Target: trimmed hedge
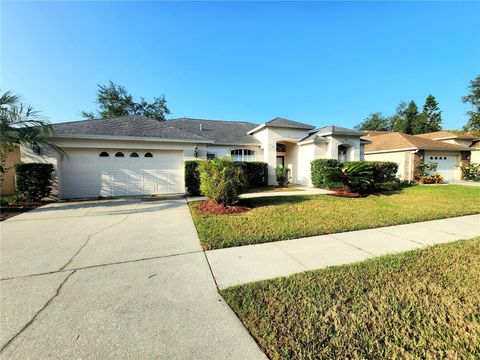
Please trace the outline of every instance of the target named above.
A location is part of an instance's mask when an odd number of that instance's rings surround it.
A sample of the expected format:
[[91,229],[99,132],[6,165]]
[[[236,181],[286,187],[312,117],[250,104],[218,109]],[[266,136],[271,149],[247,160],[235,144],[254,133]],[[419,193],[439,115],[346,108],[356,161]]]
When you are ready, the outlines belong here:
[[[364,192],[380,191],[386,188],[394,188],[393,182],[399,182],[396,176],[398,169],[398,164],[393,162],[369,161],[351,161],[350,163],[365,163],[372,167],[373,173],[373,181],[372,186],[367,189],[356,189],[357,191]],[[340,167],[342,164],[335,159],[319,159],[311,161],[311,171],[312,183],[315,187],[328,188],[339,188],[343,187],[343,184],[335,183],[328,183],[324,177],[324,168],[329,167]],[[380,184],[390,183],[384,186],[380,185]]]
[[248,187],[260,187],[267,186],[268,182],[268,167],[267,163],[258,161],[250,162],[243,162],[235,162],[236,165],[240,166],[245,176],[247,184],[245,185]]
[[185,171],[185,186],[189,194],[194,195],[200,195],[200,183],[201,183],[200,179],[199,164],[204,160],[187,160],[184,165]]
[[[266,163],[257,161],[253,162],[244,162],[241,161],[233,163],[241,168],[246,180],[246,187],[250,188],[255,187],[263,187],[268,185],[268,167]],[[185,186],[189,194],[194,195],[200,195],[201,193],[200,189],[201,183],[200,177],[199,164],[206,160],[189,160],[185,162]]]
[[15,165],[16,173],[16,189],[18,193],[26,199],[32,201],[40,201],[41,199],[49,196],[52,189],[52,182],[51,175],[54,170],[53,164],[37,163],[20,163]]
[[340,167],[340,162],[335,159],[317,159],[312,161],[311,162],[311,180],[314,187],[325,188],[336,188],[343,187],[343,184],[337,183],[330,183],[326,181],[324,174],[324,169],[327,167]]

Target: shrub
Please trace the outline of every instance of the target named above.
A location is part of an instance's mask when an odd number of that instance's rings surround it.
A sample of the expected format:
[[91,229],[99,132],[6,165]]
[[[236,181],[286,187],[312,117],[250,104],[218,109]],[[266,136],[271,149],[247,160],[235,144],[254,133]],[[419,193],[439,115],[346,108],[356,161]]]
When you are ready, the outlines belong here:
[[185,186],[190,195],[200,195],[200,173],[198,168],[202,160],[187,160],[184,165],[185,169]]
[[325,178],[325,169],[333,167],[336,168],[340,167],[340,162],[334,159],[316,159],[311,162],[311,178],[313,186],[323,188],[333,188],[342,187],[343,185],[342,183],[334,182],[327,182]]
[[275,169],[276,176],[276,180],[279,186],[285,186],[289,183],[290,175],[290,169],[286,167],[282,167],[280,166]]
[[444,177],[437,173],[433,174],[435,175],[424,176],[420,176],[417,180],[419,183],[424,184],[434,184],[443,183],[444,181]]
[[268,167],[267,163],[263,162],[256,161],[254,162],[235,162],[242,170],[246,179],[246,187],[260,187],[267,186],[268,182]]
[[417,164],[417,168],[416,175],[415,174],[416,179],[419,179],[423,177],[427,177],[431,175],[437,170],[438,164],[439,163],[433,162],[421,162]]
[[480,181],[480,163],[470,163],[464,166],[460,166],[463,176],[464,180],[476,181]]
[[16,171],[16,188],[19,195],[30,201],[38,201],[45,197],[49,196],[51,192],[51,186],[52,184],[51,175],[54,170],[53,164],[35,163],[21,163],[15,165]]
[[201,192],[209,199],[214,202],[225,206],[233,204],[238,200],[238,196],[242,187],[245,186],[245,177],[243,172],[240,167],[235,165],[229,157],[223,158],[216,158],[212,160],[200,162],[199,166],[201,183],[200,188]]
[[325,181],[330,182],[339,182],[343,183],[343,187],[346,192],[356,191],[357,192],[365,192],[364,189],[368,188],[373,182],[373,173],[372,166],[364,162],[348,162],[341,165],[341,167],[329,167],[325,168],[324,173]]
[[399,181],[388,181],[384,182],[375,184],[375,191],[396,191],[400,189],[402,185],[401,184]]

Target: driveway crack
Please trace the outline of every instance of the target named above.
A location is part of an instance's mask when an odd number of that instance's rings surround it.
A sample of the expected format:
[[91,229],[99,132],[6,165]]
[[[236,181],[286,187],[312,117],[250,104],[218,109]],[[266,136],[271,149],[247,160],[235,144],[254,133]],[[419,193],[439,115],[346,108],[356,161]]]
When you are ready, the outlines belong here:
[[32,325],[37,318],[51,303],[60,293],[61,290],[70,277],[78,271],[76,269],[69,274],[64,279],[57,288],[54,295],[46,302],[42,308],[37,311],[31,319],[31,320],[26,323],[12,338],[5,343],[0,350],[0,354],[1,353],[19,336],[29,327]]
[[75,258],[88,244],[93,237],[107,230],[119,225],[128,219],[133,212],[134,214],[139,206],[139,202],[135,207],[132,213],[128,214],[123,219],[118,222],[108,226],[95,232],[88,235],[87,239],[65,264],[58,270],[56,271],[61,271],[65,269]]

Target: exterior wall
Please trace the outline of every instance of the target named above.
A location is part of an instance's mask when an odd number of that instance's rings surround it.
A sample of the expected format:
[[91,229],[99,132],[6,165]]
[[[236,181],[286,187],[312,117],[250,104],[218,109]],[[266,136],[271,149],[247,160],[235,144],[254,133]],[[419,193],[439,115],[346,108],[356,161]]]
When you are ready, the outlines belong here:
[[20,155],[20,148],[16,146],[12,151],[8,153],[4,166],[9,169],[3,176],[4,181],[0,183],[0,194],[5,195],[9,195],[15,193],[15,173],[14,164],[21,162]]
[[409,157],[410,151],[398,151],[400,152],[379,153],[369,154],[365,154],[365,160],[370,161],[385,161],[394,162],[398,164],[398,169],[397,176],[402,180],[410,180],[411,175],[409,169],[410,162]]
[[[255,133],[254,136],[261,142],[263,151],[263,161],[268,164],[268,185],[276,185],[276,178],[275,173],[277,152],[276,147],[277,142],[288,143],[295,143],[295,147],[297,147],[296,142],[308,135],[308,131],[288,128],[277,128],[265,127]],[[295,179],[299,176],[295,170],[295,161],[300,166],[299,156],[296,149],[292,148],[292,154],[289,159],[292,165],[292,181],[295,182]]]
[[350,137],[328,136],[329,141],[327,151],[326,157],[333,159],[338,159],[338,146],[343,145],[347,147],[347,161],[359,161],[361,158],[361,152],[360,137]]
[[[254,146],[250,145],[246,146],[242,145],[206,145],[206,153],[210,154],[215,154],[216,157],[227,157],[231,156],[231,151],[237,149],[246,149],[255,151],[255,161],[263,161],[263,152],[260,146]],[[205,156],[201,158],[206,158],[206,154]]]
[[480,149],[472,148],[471,152],[471,156],[470,161],[473,163],[480,163]]

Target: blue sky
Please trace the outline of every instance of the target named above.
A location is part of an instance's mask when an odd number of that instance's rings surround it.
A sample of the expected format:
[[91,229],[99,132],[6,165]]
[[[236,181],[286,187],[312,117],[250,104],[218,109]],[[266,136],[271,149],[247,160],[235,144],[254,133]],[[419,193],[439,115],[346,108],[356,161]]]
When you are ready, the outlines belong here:
[[110,79],[125,86],[134,96],[142,96],[148,99],[165,94],[173,117],[185,116],[212,119],[245,120],[259,123],[280,116],[317,125],[335,124],[351,127],[376,110],[390,115],[399,102],[414,99],[420,107],[429,93],[435,95],[443,112],[444,128],[460,128],[466,121],[465,111],[469,108],[460,101],[468,84],[480,71],[480,2],[368,2],[364,3],[336,2],[295,3],[287,2],[174,2],[1,2],[1,87],[21,94],[53,122],[78,120],[82,110],[93,110],[97,83],[106,83]]

